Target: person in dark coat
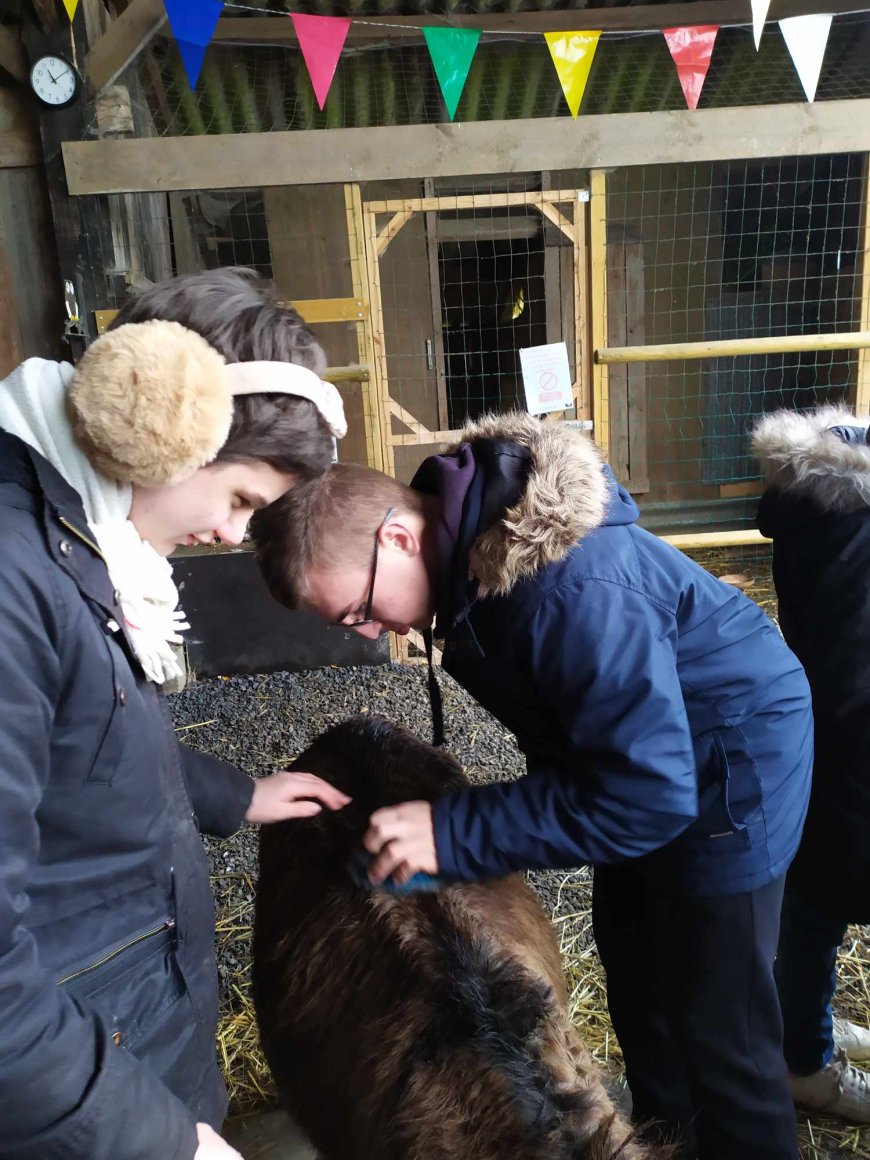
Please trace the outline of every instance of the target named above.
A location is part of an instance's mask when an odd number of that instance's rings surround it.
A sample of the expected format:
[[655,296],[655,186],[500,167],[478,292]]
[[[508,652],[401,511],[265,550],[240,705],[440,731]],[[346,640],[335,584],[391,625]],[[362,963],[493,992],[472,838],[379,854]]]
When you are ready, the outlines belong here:
[[214,1050],[217,1008],[213,904],[200,832],[227,837],[244,823],[275,821],[340,806],[347,799],[318,778],[282,773],[256,781],[226,763],[179,746],[159,686],[177,671],[172,648],[184,626],[166,555],[178,544],[215,538],[239,543],[254,507],[275,500],[293,483],[328,467],[338,427],[334,397],[313,370],[280,357],[322,358],[297,316],[276,317],[243,277],[216,277],[217,288],[234,286],[249,307],[248,328],[229,326],[228,311],[213,313],[227,357],[245,357],[251,322],[259,320],[261,362],[229,364],[202,336],[172,321],[126,325],[96,340],[77,367],[31,358],[0,384],[0,1023],[0,1156],[5,1160],[221,1160],[238,1154],[218,1137],[227,1101]]
[[808,798],[812,750],[809,688],[800,665],[758,606],[637,525],[638,511],[584,434],[518,414],[490,417],[464,431],[457,446],[424,462],[410,488],[369,469],[340,464],[254,519],[252,530],[265,579],[279,602],[304,606],[368,636],[431,627],[444,639],[444,668],[515,735],[527,761],[526,778],[447,792],[435,804],[409,803],[374,814],[365,842],[373,857],[370,879],[406,882],[416,872],[465,881],[522,870],[594,865],[593,923],[607,977],[610,1012],[623,1051],[635,1119],[681,1138],[683,1155],[712,1160],[783,1160],[797,1156],[795,1121],[782,1053],[781,1020],[772,972],[784,877],[799,841]]
[[837,953],[849,923],[870,923],[870,449],[868,419],[858,420],[844,407],[827,407],[810,414],[782,412],[764,418],[754,433],[754,448],[767,473],[767,486],[758,511],[759,529],[773,540],[773,569],[782,633],[805,667],[812,690],[815,722],[815,759],[811,799],[803,838],[787,879],[777,971],[785,1025],[785,1050],[795,1098],[801,1105],[859,1123],[870,1123],[870,1076],[851,1062],[870,1061],[870,1031],[832,1015]]

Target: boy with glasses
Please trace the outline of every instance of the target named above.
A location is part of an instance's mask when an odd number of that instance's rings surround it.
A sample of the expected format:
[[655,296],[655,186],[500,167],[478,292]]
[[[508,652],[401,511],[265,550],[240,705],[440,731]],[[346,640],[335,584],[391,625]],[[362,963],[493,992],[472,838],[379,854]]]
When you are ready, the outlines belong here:
[[416,871],[464,881],[526,869],[594,865],[593,930],[607,972],[610,1013],[624,1053],[636,1120],[681,1138],[682,1155],[707,1160],[794,1160],[798,1155],[773,970],[784,875],[797,846],[807,803],[812,755],[810,697],[803,671],[760,608],[636,525],[638,510],[581,433],[516,414],[490,417],[466,430],[458,446],[423,463],[410,488],[367,468],[341,464],[257,516],[252,528],[266,582],[277,599],[291,608],[304,606],[369,636],[415,628],[444,637],[444,668],[514,733],[527,759],[528,775],[518,781],[446,792],[434,805],[413,801],[374,814],[366,837],[372,881],[406,882]]

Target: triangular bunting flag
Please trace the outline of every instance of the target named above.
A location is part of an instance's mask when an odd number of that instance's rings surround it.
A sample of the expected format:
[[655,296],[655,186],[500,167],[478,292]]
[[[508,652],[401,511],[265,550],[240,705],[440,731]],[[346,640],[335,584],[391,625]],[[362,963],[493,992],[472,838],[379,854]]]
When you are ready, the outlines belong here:
[[681,86],[689,109],[696,110],[708,69],[719,26],[701,25],[664,29],[663,34],[676,67]]
[[63,4],[71,23],[73,20],[78,6],[79,0],[63,0]]
[[347,18],[290,13],[302,54],[306,64],[319,107],[322,111],[342,51],[351,21]]
[[819,14],[780,19],[779,25],[787,47],[799,76],[808,101],[814,101],[833,16],[827,14]]
[[165,0],[166,13],[184,65],[190,87],[195,89],[202,66],[206,48],[210,41],[223,7],[223,0]]
[[577,117],[601,31],[553,32],[544,34],[565,97],[573,117]]
[[432,27],[423,27],[423,31],[432,62],[451,121],[454,117],[481,34],[478,30]]
[[758,51],[761,39],[770,4],[770,0],[751,0],[751,5],[755,46]]

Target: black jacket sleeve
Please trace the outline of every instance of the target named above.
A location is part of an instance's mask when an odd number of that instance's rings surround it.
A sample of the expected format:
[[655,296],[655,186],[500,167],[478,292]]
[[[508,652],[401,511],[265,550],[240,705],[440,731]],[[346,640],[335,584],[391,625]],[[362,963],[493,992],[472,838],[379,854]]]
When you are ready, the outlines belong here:
[[189,793],[200,830],[204,833],[221,838],[229,837],[241,827],[253,796],[254,780],[236,767],[217,758],[181,745],[182,762]]
[[0,581],[0,1028],[0,1160],[152,1160],[157,1156],[191,1160],[197,1150],[194,1117],[149,1069],[112,1042],[107,1028],[63,991],[41,962],[36,941],[29,927],[29,885],[40,856],[39,805],[50,781],[50,740],[61,678],[57,616],[51,597],[52,580],[46,570],[32,567],[41,550],[22,534],[6,531]]

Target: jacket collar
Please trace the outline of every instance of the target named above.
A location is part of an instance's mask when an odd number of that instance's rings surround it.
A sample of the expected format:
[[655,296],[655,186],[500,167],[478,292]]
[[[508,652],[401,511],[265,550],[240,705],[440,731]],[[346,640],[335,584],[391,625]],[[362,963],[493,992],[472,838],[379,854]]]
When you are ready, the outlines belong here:
[[778,491],[809,500],[824,511],[847,512],[870,506],[870,446],[867,442],[847,441],[830,429],[838,427],[867,429],[868,419],[859,420],[844,406],[829,406],[810,413],[781,411],[765,417],[755,428],[752,438],[753,451],[765,470],[769,485]]
[[462,430],[460,442],[447,450],[446,455],[457,455],[465,443],[469,444],[476,461],[490,448],[511,444],[523,473],[522,486],[516,487],[518,464],[511,465],[503,453],[494,455],[482,481],[481,520],[467,527],[467,574],[480,596],[507,594],[516,584],[566,556],[577,542],[604,523],[611,495],[599,453],[587,435],[561,424],[542,422],[520,411],[507,414],[488,416]]
[[75,582],[83,594],[106,609],[120,615],[102,554],[88,525],[80,496],[44,457],[18,437],[0,429],[0,483],[14,483],[24,488],[42,508],[42,518],[48,550],[53,559]]

